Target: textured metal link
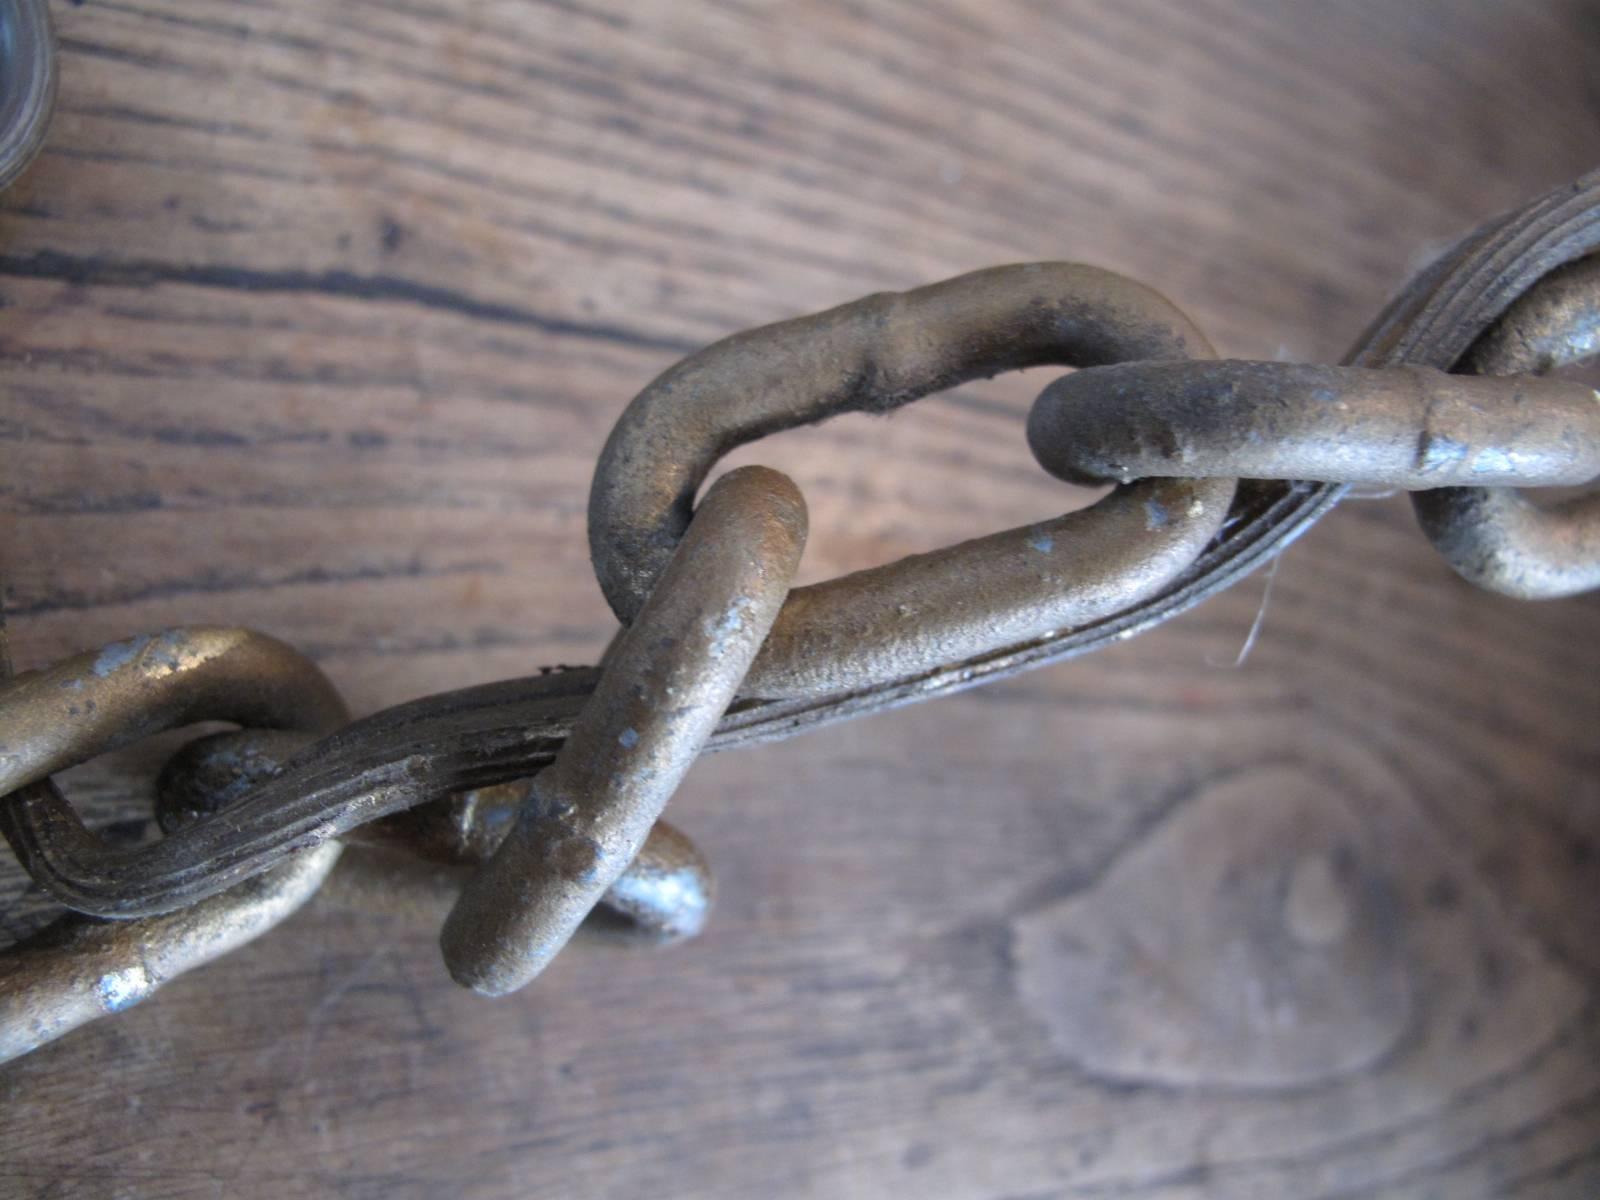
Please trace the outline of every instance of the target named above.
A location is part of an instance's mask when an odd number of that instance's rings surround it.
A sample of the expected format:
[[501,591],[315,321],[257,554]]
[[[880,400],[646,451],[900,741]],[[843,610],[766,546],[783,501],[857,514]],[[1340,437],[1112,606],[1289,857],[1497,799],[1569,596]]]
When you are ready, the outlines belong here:
[[[1362,366],[1385,366],[1403,362],[1496,374],[1512,365],[1507,349],[1526,344],[1535,350],[1518,368],[1538,370],[1584,358],[1595,336],[1594,294],[1586,261],[1600,251],[1600,174],[1598,170],[1553,191],[1464,239],[1429,268],[1388,307],[1367,332],[1349,361]],[[1467,491],[1418,492],[1411,497],[1417,517],[1433,544],[1462,576],[1493,590],[1534,598],[1571,594],[1600,584],[1600,544],[1594,533],[1600,501],[1576,501],[1546,518],[1512,492]],[[1588,298],[1574,304],[1543,287],[1562,288],[1571,279]]]
[[91,1021],[123,1011],[144,1000],[173,979],[253,941],[288,918],[316,893],[338,860],[342,847],[335,841],[297,854],[277,867],[230,890],[173,913],[131,921],[107,922],[70,913],[28,938],[0,952],[0,1063],[25,1054]]
[[[1568,381],[1474,379],[1437,371],[1542,371],[1588,354],[1600,338],[1593,264],[1580,261],[1600,247],[1600,179],[1591,175],[1464,239],[1389,306],[1341,368],[1210,362],[1206,339],[1157,293],[1103,271],[1057,264],[1005,267],[737,335],[677,365],[635,399],[606,446],[591,495],[591,548],[607,599],[634,629],[603,665],[432,696],[335,729],[343,713],[285,647],[250,637],[189,661],[186,638],[226,638],[221,630],[135,640],[0,688],[0,793],[0,824],[31,875],[72,908],[114,918],[213,912],[272,894],[311,850],[353,833],[425,857],[482,862],[516,828],[448,922],[445,949],[458,978],[489,992],[518,986],[544,964],[600,895],[659,934],[691,932],[704,917],[710,879],[682,837],[651,821],[697,753],[783,737],[829,722],[957,690],[1133,635],[1197,603],[1278,551],[1335,503],[1350,480],[1433,489],[1440,483],[1497,486],[1418,491],[1418,510],[1431,536],[1468,578],[1518,594],[1554,594],[1600,583],[1593,499],[1552,512],[1514,494],[1510,486],[1582,481],[1597,464],[1594,392]],[[787,594],[804,508],[769,472],[736,472],[714,486],[691,525],[692,498],[718,457],[737,443],[844,411],[883,411],[972,377],[1046,362],[1087,368],[1048,389],[1030,420],[1030,440],[1047,467],[1071,477],[1133,479],[1088,510]],[[164,840],[115,850],[90,833],[42,774],[159,727],[220,714],[253,726],[299,723],[300,732],[227,734],[184,750],[164,778]],[[75,687],[110,686],[113,705],[92,719],[72,710]],[[131,943],[84,937],[75,952],[113,966]],[[751,601],[727,640],[696,636],[728,616],[726,593]],[[734,533],[743,520],[765,548],[752,558]],[[488,790],[554,763],[558,767],[506,792]],[[647,631],[658,618],[671,627],[675,651]],[[694,709],[683,728],[670,728],[677,706]],[[174,949],[173,966],[202,959]]]
[[66,896],[91,892],[96,880],[115,879],[134,869],[146,848],[114,846],[87,828],[48,775],[148,735],[208,718],[326,735],[349,719],[342,699],[314,664],[282,642],[252,631],[218,627],[188,627],[130,639],[81,654],[43,671],[25,673],[0,683],[0,778],[9,793],[0,804],[0,828],[28,873],[71,908],[92,912],[92,905],[72,903]]
[[806,539],[806,504],[788,477],[762,467],[748,467],[729,473],[713,485],[636,620],[608,655],[606,670],[553,764],[534,779],[531,797],[493,858],[471,878],[444,926],[441,941],[446,963],[456,981],[483,994],[500,995],[525,986],[548,964],[637,851],[729,704],[785,600]]
[[[0,730],[4,730],[6,787],[22,787],[6,801],[55,827],[77,831],[89,851],[114,856],[116,851],[84,828],[47,775],[166,728],[212,718],[279,728],[210,735],[187,744],[163,771],[158,819],[169,835],[216,818],[252,787],[276,775],[323,732],[347,720],[343,702],[317,667],[281,642],[248,630],[201,627],[130,639],[0,683]],[[72,912],[0,952],[0,1063],[29,1052],[91,1021],[126,1010],[177,977],[247,944],[286,920],[315,894],[340,859],[343,842],[330,840],[297,852],[270,870],[186,907],[159,915],[109,922]],[[597,899],[645,939],[668,942],[695,935],[703,925],[713,891],[709,869],[689,839],[663,822],[654,826]],[[470,869],[491,857],[527,800],[527,787],[499,787],[464,793],[355,831],[354,842],[441,866]],[[389,863],[382,877],[385,907],[403,905],[417,884]],[[0,678],[10,672],[0,629]],[[459,870],[444,885],[459,887],[467,876]]]
[[[105,845],[84,827],[48,774],[166,728],[192,723],[209,715],[319,734],[348,720],[344,702],[314,664],[281,642],[248,630],[197,626],[117,643],[39,671],[13,676],[4,628],[0,627],[0,787],[12,792],[0,809],[0,821],[25,867],[31,869],[29,821],[50,829],[79,849],[102,850]],[[26,1053],[90,1021],[124,1010],[154,994],[164,983],[254,940],[287,918],[314,894],[336,862],[342,847],[335,843],[306,851],[227,892],[179,911],[141,920],[109,923],[70,913],[0,953],[0,1063]]]
[[[1206,337],[1172,304],[1153,290],[1106,271],[1075,264],[1043,263],[990,268],[901,294],[877,294],[825,312],[734,335],[680,362],[642,391],[619,419],[597,463],[589,504],[591,556],[603,591],[625,625],[634,618],[686,527],[695,493],[722,454],[762,436],[852,411],[885,412],[967,380],[1031,366],[1214,357]],[[1221,528],[1233,496],[1233,480],[1133,483],[1085,510],[794,591],[743,689],[748,697],[808,699],[861,690],[999,652],[1102,619],[1158,593],[1186,570]]]
[[[344,845],[445,870],[440,878],[458,890],[470,871],[491,858],[530,799],[532,783],[527,779],[459,792],[354,828],[339,839]],[[278,775],[316,740],[303,734],[254,730],[207,735],[187,744],[165,765],[158,780],[157,821],[169,835],[227,811],[255,787]],[[599,901],[632,937],[663,944],[695,936],[703,927],[715,891],[710,868],[691,839],[664,820],[655,823],[631,861]],[[403,896],[392,896],[391,903],[404,903]]]
[[1413,490],[1447,487],[1559,486],[1585,484],[1600,474],[1600,396],[1588,385],[1570,381],[1450,375],[1425,367],[1373,369],[1232,361],[1202,364],[1139,363],[1080,371],[1047,387],[1029,414],[1029,443],[1042,466],[1062,479],[1089,484],[1168,476],[1242,475],[1254,479],[1302,479]]
[[21,673],[0,683],[0,795],[153,734],[205,720],[227,721],[256,728],[294,730],[323,735],[349,722],[346,706],[328,679],[309,659],[277,639],[246,629],[194,625],[132,638],[67,658],[46,669]]
[[1600,260],[1590,257],[1554,273],[1525,293],[1467,355],[1461,366],[1476,374],[1450,375],[1419,367],[1373,370],[1230,361],[1185,369],[1158,362],[1091,369],[1059,380],[1046,389],[1030,414],[1029,438],[1036,457],[1052,473],[1075,482],[1215,474],[1373,484],[1413,491],[1418,520],[1434,545],[1463,577],[1485,588],[1524,599],[1555,598],[1600,588],[1600,493],[1583,494],[1546,508],[1519,489],[1587,484],[1600,477],[1600,394],[1587,384],[1520,373],[1550,371],[1593,357],[1600,349]]
[[[1447,488],[1417,495],[1413,500],[1418,519],[1433,545],[1462,576],[1481,587],[1523,599],[1557,598],[1600,588],[1600,492],[1591,492],[1545,507],[1515,488]],[[1490,376],[1548,372],[1592,358],[1600,351],[1600,257],[1591,256],[1554,272],[1514,303],[1500,322],[1475,344],[1461,363],[1464,370]],[[1600,473],[1600,440],[1590,436],[1587,443],[1591,456],[1590,480]]]
[[[445,924],[441,945],[453,976],[482,993],[501,994],[526,984],[559,952],[597,903],[606,902],[648,935],[672,940],[699,932],[713,893],[708,872],[691,842],[656,819],[727,707],[786,597],[805,540],[805,504],[786,476],[747,467],[718,481],[639,621],[626,633],[560,757],[526,789],[486,789],[453,798],[449,813],[373,824],[364,842],[449,862],[480,861]],[[45,774],[174,724],[212,717],[290,729],[213,735],[190,744],[163,770],[160,821],[169,835],[224,815],[241,794],[278,774],[316,739],[302,732],[344,722],[344,704],[315,666],[275,640],[241,630],[192,628],[121,643],[0,684],[0,725],[10,738],[7,782],[52,796],[71,824],[83,829]],[[327,839],[261,875],[172,913],[109,923],[71,914],[0,954],[0,1062],[25,1053],[94,1019],[132,1007],[169,981],[266,933],[311,898],[339,860],[341,842]],[[116,853],[82,831],[101,855]]]

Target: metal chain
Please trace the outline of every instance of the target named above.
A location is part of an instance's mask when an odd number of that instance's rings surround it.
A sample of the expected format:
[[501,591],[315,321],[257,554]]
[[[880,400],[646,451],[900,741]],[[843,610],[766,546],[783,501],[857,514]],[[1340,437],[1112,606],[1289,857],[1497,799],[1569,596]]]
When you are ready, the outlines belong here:
[[[79,914],[0,957],[0,1058],[24,1052],[271,928],[314,892],[348,841],[450,865],[462,890],[441,939],[452,975],[490,994],[520,988],[547,963],[597,902],[628,916],[645,936],[672,939],[697,932],[710,905],[711,879],[693,844],[656,818],[698,753],[785,737],[822,724],[961,689],[1125,638],[1183,611],[1279,552],[1358,482],[1413,490],[1423,530],[1466,579],[1517,596],[1563,595],[1600,586],[1600,499],[1542,507],[1515,489],[1587,483],[1600,475],[1600,395],[1582,383],[1538,377],[1600,348],[1600,176],[1589,176],[1487,226],[1459,244],[1394,301],[1340,367],[1217,361],[1203,334],[1159,293],[1101,269],[1056,263],[1001,267],[732,336],[670,368],[627,407],[599,460],[589,503],[591,555],[605,595],[627,630],[602,664],[432,696],[345,725],[342,701],[316,668],[282,643],[246,631],[193,628],[116,644],[0,683],[0,829],[37,883]],[[719,458],[735,445],[846,411],[885,411],[973,378],[1044,363],[1080,368],[1047,388],[1028,417],[1028,442],[1044,468],[1065,479],[1118,484],[1091,508],[814,586],[788,589],[805,531],[804,503],[787,478],[756,467],[724,475],[696,509],[692,500]],[[247,728],[190,743],[161,774],[161,842],[130,848],[110,845],[84,826],[49,774],[161,729],[205,719],[231,720]]]

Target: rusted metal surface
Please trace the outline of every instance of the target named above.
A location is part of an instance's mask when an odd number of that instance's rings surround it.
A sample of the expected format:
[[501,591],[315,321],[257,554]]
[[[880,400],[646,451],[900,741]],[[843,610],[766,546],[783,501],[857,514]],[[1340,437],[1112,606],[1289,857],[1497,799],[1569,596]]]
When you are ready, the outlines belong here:
[[639,851],[646,836],[728,706],[783,604],[805,543],[805,503],[787,476],[751,466],[730,473],[714,484],[637,618],[609,655],[608,666],[552,765],[534,779],[529,799],[495,856],[468,881],[440,936],[446,964],[456,981],[486,995],[501,995],[526,985],[547,965]]
[[[1481,587],[1522,599],[1558,598],[1600,588],[1600,491],[1545,505],[1514,488],[1469,487],[1422,493],[1412,499],[1420,524],[1434,546],[1459,574]],[[1550,372],[1600,354],[1600,259],[1592,256],[1553,273],[1515,303],[1466,355],[1461,368],[1488,376]],[[1585,483],[1600,476],[1600,439],[1590,438],[1591,466]]]
[[[618,421],[597,464],[589,505],[591,556],[603,591],[624,624],[633,619],[689,522],[693,497],[718,459],[729,450],[765,435],[852,411],[885,412],[971,379],[1026,367],[1212,357],[1205,336],[1160,294],[1110,272],[1076,264],[1040,263],[991,268],[904,293],[873,295],[822,313],[734,335],[675,365],[637,396]],[[1231,481],[1139,483],[1090,509],[794,591],[743,690],[744,696],[805,699],[864,689],[992,654],[1104,618],[1152,596],[1182,574],[1221,528],[1234,492]]]
[[1576,485],[1600,475],[1600,396],[1589,386],[1575,381],[1449,375],[1428,367],[1401,367],[1384,370],[1260,362],[1229,361],[1201,364],[1138,363],[1079,371],[1046,387],[1029,416],[1028,440],[1041,465],[1062,479],[1089,484],[1168,476],[1242,476],[1255,479],[1299,479],[1415,490],[1466,485],[1487,487]]
[[57,83],[56,60],[53,33],[45,0],[0,0],[0,189],[8,186],[25,170],[42,145],[55,102]]

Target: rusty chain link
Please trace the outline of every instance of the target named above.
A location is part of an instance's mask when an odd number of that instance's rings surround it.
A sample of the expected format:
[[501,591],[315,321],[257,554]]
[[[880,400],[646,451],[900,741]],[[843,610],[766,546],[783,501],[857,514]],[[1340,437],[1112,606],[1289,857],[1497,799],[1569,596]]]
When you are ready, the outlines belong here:
[[[1600,500],[1592,494],[1549,507],[1516,489],[1588,483],[1600,475],[1600,395],[1583,383],[1540,377],[1600,350],[1600,190],[1594,174],[1464,238],[1392,302],[1340,367],[1218,361],[1196,326],[1159,294],[1108,271],[1062,263],[1000,267],[732,336],[675,365],[639,394],[619,420],[598,463],[589,504],[591,559],[625,633],[602,664],[432,696],[346,724],[340,698],[317,669],[282,643],[246,631],[194,628],[129,640],[0,684],[0,828],[36,883],[78,913],[0,957],[0,1058],[24,1052],[271,928],[313,893],[351,841],[449,867],[454,904],[441,941],[457,981],[492,994],[523,986],[602,902],[657,939],[696,933],[710,905],[711,879],[692,843],[656,818],[698,753],[785,737],[822,724],[961,689],[1128,637],[1186,609],[1277,554],[1359,482],[1411,490],[1424,531],[1463,577],[1514,596],[1560,596],[1600,586]],[[1089,509],[809,587],[788,588],[805,536],[805,505],[786,477],[757,467],[728,473],[693,505],[716,460],[738,444],[847,411],[882,412],[977,377],[1041,364],[1079,368],[1046,388],[1028,418],[1027,439],[1041,465],[1064,479],[1118,485]],[[188,744],[161,774],[161,841],[117,847],[85,827],[49,775],[149,733],[201,719],[227,719],[246,728]]]

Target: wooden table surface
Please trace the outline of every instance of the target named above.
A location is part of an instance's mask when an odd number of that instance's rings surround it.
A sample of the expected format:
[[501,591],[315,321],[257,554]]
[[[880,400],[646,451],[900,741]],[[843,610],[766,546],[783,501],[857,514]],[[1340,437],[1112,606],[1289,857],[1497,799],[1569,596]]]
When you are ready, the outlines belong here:
[[[595,453],[628,398],[682,354],[738,328],[1004,261],[1076,258],[1130,273],[1168,293],[1231,355],[1333,361],[1390,292],[1452,236],[1600,160],[1600,23],[1585,0],[1194,0],[1190,2],[505,0],[93,0],[56,6],[62,86],[48,149],[0,206],[0,554],[21,666],[180,621],[250,624],[307,649],[362,712],[433,691],[594,658],[614,627],[586,562],[584,504]],[[1263,601],[1263,575],[1148,636],[1005,684],[699,764],[672,807],[720,872],[720,904],[703,939],[669,951],[577,944],[527,994],[491,1004],[455,989],[438,963],[434,917],[372,912],[337,887],[262,942],[0,1072],[0,1190],[16,1196],[1098,1198],[1590,1197],[1600,1194],[1599,645],[1593,599],[1525,606],[1467,588],[1430,553],[1400,497],[1348,503],[1283,556],[1251,654],[1234,666]],[[1032,466],[1021,432],[1034,372],[934,398],[890,419],[848,418],[740,453],[794,473],[812,504],[808,581],[1041,517],[1082,501]],[[68,775],[75,799],[99,818],[139,822],[166,742]],[[3,898],[11,934],[40,910],[7,862]]]

